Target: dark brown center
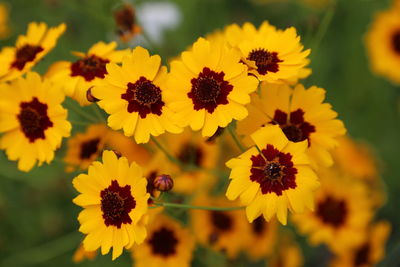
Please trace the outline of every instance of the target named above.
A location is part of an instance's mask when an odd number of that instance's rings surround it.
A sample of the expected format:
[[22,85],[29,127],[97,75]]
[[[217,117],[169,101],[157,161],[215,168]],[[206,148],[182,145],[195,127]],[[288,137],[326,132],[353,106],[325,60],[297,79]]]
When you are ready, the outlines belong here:
[[105,225],[108,226],[113,225],[120,229],[122,224],[128,224],[133,223],[129,215],[130,211],[135,208],[136,204],[135,200],[131,194],[131,188],[129,184],[123,187],[119,186],[118,181],[113,180],[110,186],[100,192],[101,202],[101,209],[103,213],[103,217]]
[[162,228],[154,232],[148,241],[151,247],[153,254],[157,254],[163,257],[166,257],[174,255],[176,253],[176,249],[178,244],[178,240],[175,235],[173,230],[171,230],[165,227],[162,227]]
[[211,221],[216,230],[220,232],[225,232],[231,230],[233,226],[233,222],[231,216],[226,213],[217,211],[211,211]]
[[393,34],[392,38],[392,42],[393,48],[396,52],[396,53],[400,54],[400,30],[398,30]]
[[370,260],[369,261],[370,256],[371,248],[369,243],[367,243],[363,245],[356,251],[354,258],[354,266],[356,267],[360,266],[364,266],[368,265]]
[[81,144],[80,157],[80,159],[87,159],[91,158],[92,155],[96,154],[98,150],[98,146],[100,142],[100,139],[98,138],[94,138],[96,139],[89,140]]
[[200,167],[202,163],[203,157],[203,152],[201,148],[194,144],[190,143],[185,143],[181,148],[177,156],[177,157],[180,161],[181,162],[187,165],[194,165]]
[[41,46],[37,46],[27,44],[19,48],[17,48],[14,61],[11,65],[11,68],[15,68],[19,70],[22,70],[28,62],[34,61],[36,57],[36,55],[44,50]]
[[83,78],[87,81],[91,81],[97,77],[103,79],[107,73],[106,66],[107,62],[108,64],[110,60],[101,58],[95,55],[91,55],[74,62],[71,66],[71,75],[72,77],[77,76],[85,77]]
[[35,96],[30,102],[22,102],[20,105],[21,110],[17,117],[19,121],[21,129],[24,134],[29,140],[32,144],[36,139],[45,139],[45,135],[44,133],[46,129],[53,126],[53,124],[50,120],[47,113],[48,105],[40,102]]
[[234,87],[224,80],[224,72],[220,72],[218,73],[210,70],[209,68],[205,67],[199,74],[197,78],[193,78],[191,81],[192,86],[191,91],[187,94],[190,99],[191,97],[195,110],[206,109],[209,113],[213,113],[218,105],[223,105],[228,104],[228,99],[227,97]]
[[149,113],[155,114],[160,116],[162,113],[162,109],[165,103],[162,101],[161,90],[158,86],[154,85],[153,83],[142,76],[134,83],[128,83],[128,87],[126,93],[122,94],[121,98],[129,102],[127,109],[128,113],[138,112],[141,118],[145,118]]
[[284,62],[278,58],[278,56],[277,52],[271,52],[261,48],[258,49],[253,49],[249,54],[247,58],[247,60],[255,61],[255,65],[257,66],[257,72],[262,75],[266,75],[269,71],[275,73],[279,71],[279,64],[277,63]]
[[290,188],[296,188],[296,178],[297,170],[294,166],[292,160],[292,155],[288,153],[282,153],[273,146],[268,144],[265,149],[261,150],[261,153],[257,155],[253,155],[251,158],[252,163],[250,180],[260,184],[262,194],[266,194],[274,192],[277,196],[282,195],[282,192]]
[[329,224],[336,228],[342,226],[345,222],[347,218],[347,212],[348,214],[347,206],[346,202],[344,200],[336,199],[333,197],[329,196],[322,201],[318,203],[316,211],[317,216],[321,219],[324,223]]
[[309,123],[304,120],[304,112],[302,109],[298,109],[290,113],[289,119],[287,113],[277,109],[275,111],[273,120],[269,123],[274,124],[278,124],[281,128],[285,134],[288,139],[293,142],[298,142],[303,141],[307,139],[310,147],[310,134],[315,132],[315,127]]

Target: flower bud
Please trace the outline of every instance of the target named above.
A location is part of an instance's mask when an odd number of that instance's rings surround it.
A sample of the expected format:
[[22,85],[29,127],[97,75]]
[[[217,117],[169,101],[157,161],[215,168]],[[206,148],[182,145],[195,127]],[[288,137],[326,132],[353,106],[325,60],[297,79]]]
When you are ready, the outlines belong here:
[[114,152],[118,159],[122,156],[121,152],[120,152],[116,150],[111,150]]
[[154,187],[158,190],[164,192],[170,191],[173,187],[174,182],[173,181],[170,175],[164,174],[163,174],[156,177],[153,182]]
[[86,93],[86,97],[88,101],[92,103],[97,102],[100,100],[96,98],[92,95],[92,88],[89,88]]

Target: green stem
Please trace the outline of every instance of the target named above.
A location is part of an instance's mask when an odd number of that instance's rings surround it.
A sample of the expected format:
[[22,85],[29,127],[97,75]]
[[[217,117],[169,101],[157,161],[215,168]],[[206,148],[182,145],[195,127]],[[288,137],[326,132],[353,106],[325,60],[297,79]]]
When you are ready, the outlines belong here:
[[322,19],[317,32],[315,36],[311,46],[312,56],[313,57],[316,55],[321,42],[326,34],[329,27],[332,21],[335,12],[335,8],[336,4],[334,3],[327,11]]
[[222,211],[230,211],[239,210],[245,208],[244,206],[234,207],[224,207],[204,206],[200,206],[184,204],[173,203],[163,202],[155,202],[154,205],[164,207],[168,207],[186,209],[194,209],[203,210]]
[[235,129],[234,131],[233,127],[231,123],[227,128],[228,128],[228,130],[234,141],[238,147],[243,153],[244,151],[245,153],[246,149],[241,143],[237,135],[236,134]]
[[151,139],[154,143],[165,155],[170,161],[180,166],[181,166],[181,162],[176,158],[169,153],[167,149],[166,149],[158,142],[154,136],[149,137],[151,138]]

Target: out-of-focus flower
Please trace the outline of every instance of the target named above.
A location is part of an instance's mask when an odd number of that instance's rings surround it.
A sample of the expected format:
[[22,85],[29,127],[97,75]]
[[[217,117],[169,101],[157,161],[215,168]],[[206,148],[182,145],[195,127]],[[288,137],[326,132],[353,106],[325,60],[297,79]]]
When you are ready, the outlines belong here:
[[145,143],[149,141],[150,136],[157,136],[162,134],[166,131],[174,133],[178,133],[182,131],[181,127],[176,126],[172,118],[173,114],[169,107],[165,95],[165,87],[167,75],[167,70],[165,66],[161,66],[161,59],[159,55],[150,56],[147,50],[141,47],[136,47],[130,55],[124,58],[122,65],[121,67],[114,63],[107,64],[107,69],[108,73],[99,85],[95,86],[92,91],[93,95],[100,100],[97,104],[110,114],[108,121],[108,125],[115,130],[123,129],[125,136],[134,136],[136,143]]
[[164,215],[157,215],[151,224],[149,224],[148,231],[148,235],[145,242],[132,248],[132,256],[134,260],[134,266],[141,267],[164,266],[162,267],[191,266],[192,256],[195,244],[193,237],[189,231],[181,226],[181,224],[174,220]]
[[278,225],[276,220],[272,220],[268,222],[262,217],[264,216],[260,216],[252,222],[249,226],[250,226],[249,240],[245,248],[246,253],[248,254],[253,261],[257,261],[264,258],[272,253],[276,244],[277,238]]
[[107,73],[106,64],[109,63],[121,63],[123,57],[129,54],[130,50],[128,49],[119,51],[115,49],[117,45],[115,41],[107,44],[103,42],[98,42],[91,47],[86,54],[79,52],[74,52],[73,54],[81,59],[74,62],[61,61],[53,64],[49,69],[46,75],[46,77],[50,78],[54,83],[62,85],[67,96],[69,96],[76,100],[82,105],[89,105],[90,103],[87,99],[87,90],[97,84],[103,79]]
[[373,72],[377,74],[385,77],[392,81],[393,83],[400,84],[400,72],[398,71],[400,68],[400,5],[396,5],[389,10],[380,12],[377,13],[373,22],[366,36],[365,42],[370,61],[370,66]]
[[368,196],[367,188],[358,180],[352,179],[341,174],[334,169],[327,169],[323,170],[319,170],[318,174],[321,179],[322,186],[316,195],[315,203],[316,207],[314,212],[308,212],[301,214],[297,214],[292,217],[294,222],[301,233],[307,235],[312,245],[325,244],[333,251],[336,252],[353,248],[361,243],[364,237],[366,228],[373,214],[371,201]]
[[87,235],[83,241],[85,251],[92,251],[97,250],[100,246],[102,255],[109,253],[110,248],[113,248],[112,256],[113,260],[122,254],[123,248],[129,249],[136,243],[142,243],[146,236],[146,230],[141,220],[147,212],[147,202],[149,195],[146,191],[147,180],[143,177],[141,168],[135,163],[128,164],[128,160],[124,157],[117,158],[114,152],[110,151],[103,151],[103,163],[97,161],[92,163],[88,170],[88,174],[81,174],[73,179],[73,185],[80,194],[73,201],[75,204],[84,208],[79,214],[78,219],[81,225],[79,231]]
[[288,140],[281,129],[277,126],[268,125],[254,132],[251,136],[257,147],[252,147],[238,157],[230,160],[226,164],[231,170],[230,178],[231,180],[226,193],[228,199],[233,200],[240,197],[242,204],[246,205],[246,214],[249,221],[251,222],[262,214],[268,222],[276,213],[278,219],[282,224],[286,224],[287,220],[287,210],[296,213],[301,213],[306,209],[313,210],[314,206],[314,191],[318,188],[319,184],[317,177],[313,170],[311,169],[309,160],[306,154],[307,142],[305,141],[295,143]]
[[252,102],[249,106],[249,116],[244,120],[238,123],[238,134],[248,136],[253,132],[263,125],[274,124],[279,125],[289,140],[295,142],[308,141],[308,152],[314,168],[319,166],[317,165],[329,166],[333,164],[332,156],[329,151],[338,145],[337,137],[345,134],[345,129],[342,121],[336,119],[337,113],[333,111],[331,105],[323,102],[325,97],[325,90],[315,86],[305,89],[303,85],[299,84],[293,89],[286,85],[263,84],[259,95],[253,95]]
[[117,33],[122,42],[128,42],[138,34],[141,32],[141,28],[137,25],[134,7],[128,4],[124,4],[124,5],[113,13],[117,29]]
[[[248,243],[249,233],[249,225],[242,210],[231,211],[227,211],[197,210],[193,209],[190,212],[193,231],[199,243],[226,254],[228,258],[232,259],[237,257],[244,245]],[[209,196],[200,196],[193,202],[202,205],[210,205],[215,206],[228,207],[235,204],[234,202],[230,202],[222,198],[213,198]]]
[[28,26],[27,34],[19,36],[16,42],[16,47],[4,47],[0,53],[0,60],[2,64],[0,64],[0,82],[4,81],[8,81],[16,78],[27,72],[44,57],[47,53],[53,49],[57,42],[58,38],[62,35],[66,27],[64,23],[56,27],[48,29],[47,25],[43,22],[39,23],[32,22]]
[[9,18],[9,11],[7,7],[4,3],[0,3],[0,39],[4,39],[9,36],[10,29],[9,28],[8,22]]
[[0,149],[5,149],[7,155],[10,160],[18,160],[18,168],[23,171],[30,171],[36,163],[40,166],[43,162],[50,163],[54,157],[54,151],[61,146],[62,138],[70,136],[71,125],[67,120],[67,110],[60,106],[65,97],[60,88],[55,87],[46,79],[42,80],[39,74],[31,72],[26,75],[26,78],[20,78],[10,83],[0,83],[0,132],[4,133],[0,138]]
[[358,246],[350,250],[345,250],[336,256],[332,262],[330,266],[333,267],[369,267],[376,266],[376,264],[384,258],[385,254],[385,244],[389,236],[390,231],[391,227],[389,223],[385,221],[381,221],[374,224],[369,227],[365,236],[365,240]]
[[240,55],[235,49],[227,47],[224,43],[220,42],[211,43],[203,38],[199,38],[194,44],[191,50],[183,52],[181,56],[181,60],[176,60],[171,63],[171,71],[168,81],[168,89],[166,92],[166,98],[170,104],[169,107],[176,112],[177,122],[183,127],[190,125],[191,129],[195,131],[202,129],[202,135],[208,137],[212,136],[217,130],[219,126],[226,127],[233,119],[242,120],[248,115],[248,111],[244,105],[250,102],[250,93],[256,90],[258,83],[257,79],[247,75],[247,67],[240,63]]
[[241,61],[245,63],[249,68],[249,73],[253,74],[261,81],[266,81],[272,83],[295,82],[300,78],[305,78],[312,72],[304,71],[306,66],[310,62],[307,57],[310,53],[309,49],[303,51],[303,46],[300,42],[300,37],[298,36],[294,27],[289,28],[285,30],[278,30],[267,22],[264,22],[257,30],[252,23],[246,23],[240,28],[236,23],[226,27],[225,32],[225,36],[229,44],[233,47],[237,47],[241,53]]
[[280,235],[280,239],[277,246],[276,251],[267,262],[267,267],[299,267],[303,266],[303,257],[300,246],[295,242],[293,236],[286,232],[284,234]]
[[74,263],[79,263],[85,260],[85,259],[92,260],[97,256],[97,251],[86,251],[83,245],[83,243],[81,243],[74,253],[73,257],[72,259]]
[[67,164],[66,171],[70,172],[75,170],[77,167],[81,170],[86,170],[93,161],[97,159],[101,152],[107,140],[107,136],[109,132],[108,128],[103,124],[96,124],[88,127],[85,133],[79,133],[74,136],[68,140],[68,147],[64,161]]

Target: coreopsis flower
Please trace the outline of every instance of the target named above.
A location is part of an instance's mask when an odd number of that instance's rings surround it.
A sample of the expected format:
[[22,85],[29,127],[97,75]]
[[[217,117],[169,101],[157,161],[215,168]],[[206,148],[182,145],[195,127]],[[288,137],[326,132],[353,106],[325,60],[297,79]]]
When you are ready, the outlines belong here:
[[103,124],[96,124],[88,127],[85,133],[79,133],[74,136],[68,140],[68,146],[64,161],[67,165],[66,169],[68,172],[73,171],[77,168],[81,170],[86,170],[93,161],[97,159],[104,147],[106,142],[109,131],[107,127]]
[[302,45],[294,27],[289,28],[284,30],[280,30],[265,21],[261,25],[257,30],[252,23],[245,23],[241,28],[236,24],[228,25],[224,31],[227,42],[232,46],[239,49],[241,53],[241,61],[247,65],[250,73],[254,75],[261,81],[266,81],[270,83],[275,83],[294,82],[301,78],[307,77],[312,71],[304,67],[311,61],[306,57],[310,54],[310,49],[304,50]]
[[274,250],[274,245],[275,247],[277,241],[278,225],[276,220],[272,220],[269,222],[266,221],[263,216],[259,216],[250,224],[249,239],[245,247],[245,251],[249,256],[251,260],[256,261],[260,260],[271,254]]
[[314,212],[308,212],[301,214],[295,214],[292,218],[300,233],[307,235],[309,242],[313,245],[326,244],[333,252],[338,252],[359,246],[365,236],[365,230],[373,214],[372,207],[372,202],[368,195],[366,187],[359,181],[350,178],[341,173],[336,170],[331,168],[326,170],[319,170],[318,174],[321,178],[321,186],[316,195],[315,203],[316,207]]
[[147,179],[143,177],[141,168],[134,162],[129,164],[127,158],[123,157],[118,158],[113,151],[104,151],[102,157],[103,163],[96,161],[88,168],[88,174],[81,174],[74,178],[73,185],[80,194],[73,201],[75,204],[84,208],[79,214],[78,219],[81,225],[79,231],[86,235],[83,243],[85,251],[94,251],[100,248],[103,255],[108,253],[111,248],[113,248],[112,256],[113,260],[122,254],[123,248],[129,249],[136,243],[142,243],[146,236],[146,230],[144,226],[144,221],[148,206],[147,202],[149,195],[146,191]]
[[161,65],[161,59],[159,55],[150,56],[147,50],[141,47],[136,47],[130,55],[124,58],[121,67],[114,63],[107,64],[107,74],[100,84],[94,87],[92,91],[93,95],[100,100],[98,103],[110,116],[108,118],[108,125],[115,130],[123,129],[125,136],[134,136],[136,143],[145,143],[149,141],[150,136],[158,136],[165,132],[178,133],[182,131],[181,127],[176,126],[172,118],[173,113],[167,105],[165,94],[165,89],[167,74],[167,68]]
[[9,11],[6,5],[2,3],[0,3],[0,39],[3,39],[9,36],[9,32],[10,32],[8,23],[9,17]]
[[53,49],[57,42],[58,38],[62,35],[66,28],[65,24],[60,24],[59,26],[52,28],[48,28],[46,24],[42,22],[41,23],[31,22],[28,26],[27,34],[19,36],[16,42],[16,47],[4,47],[0,53],[0,60],[2,64],[0,64],[0,82],[5,81],[9,81],[18,77],[27,72],[44,57],[47,53]]
[[169,103],[169,107],[177,113],[175,116],[179,125],[183,127],[190,126],[195,131],[202,129],[202,135],[208,137],[212,136],[217,130],[219,126],[226,127],[233,119],[238,120],[244,119],[248,114],[246,107],[244,105],[250,102],[249,94],[257,89],[258,82],[256,78],[247,75],[247,68],[244,64],[240,63],[240,55],[236,49],[229,48],[222,42],[210,42],[200,37],[193,45],[191,49],[182,53],[181,60],[176,60],[171,63],[171,70],[168,81],[168,89],[165,95]]
[[195,244],[191,233],[175,220],[164,215],[157,215],[151,224],[149,224],[148,231],[148,235],[145,242],[132,248],[132,257],[134,261],[134,266],[139,267],[143,267],[162,266],[166,267],[187,266],[191,266],[192,257]]
[[371,26],[366,36],[365,43],[369,57],[371,70],[379,75],[387,78],[396,84],[400,84],[400,74],[398,70],[400,66],[400,5],[385,11],[379,12],[376,14]]
[[249,117],[238,123],[238,128],[237,130],[239,135],[248,136],[253,132],[263,125],[274,124],[279,125],[289,140],[293,142],[301,142],[307,140],[308,144],[307,150],[314,167],[323,166],[329,166],[333,164],[332,157],[330,151],[338,145],[337,138],[345,134],[344,123],[340,120],[336,119],[337,113],[333,111],[329,103],[324,103],[325,94],[325,90],[315,86],[305,89],[303,85],[299,84],[293,89],[286,85],[263,84],[259,95],[253,95],[252,103],[249,107]]
[[[233,259],[237,257],[244,246],[244,244],[248,244],[249,230],[249,226],[244,214],[243,210],[227,211],[197,210],[193,209],[190,211],[191,225],[196,238],[199,243],[212,249],[224,253],[229,259]],[[224,207],[228,207],[235,204],[221,198],[213,198],[209,196],[199,196],[194,202],[195,204],[202,205],[207,205]]]
[[301,248],[297,242],[295,241],[293,236],[287,232],[283,232],[285,233],[280,235],[280,239],[277,243],[277,247],[275,249],[276,253],[272,254],[271,258],[267,262],[268,266],[273,267],[299,267],[304,266],[303,263],[304,260]]
[[97,84],[104,78],[107,73],[106,65],[109,63],[121,63],[124,56],[128,55],[130,51],[129,49],[121,50],[115,50],[117,46],[116,42],[105,43],[103,42],[98,42],[89,49],[87,53],[76,52],[72,53],[80,59],[73,62],[63,61],[57,62],[52,65],[46,75],[46,77],[50,78],[54,83],[62,85],[66,95],[71,97],[77,101],[83,106],[91,104],[90,103],[87,98],[87,90]]
[[135,12],[134,8],[130,5],[128,4],[124,4],[124,5],[113,13],[117,29],[117,33],[121,41],[126,42],[130,41],[132,38],[141,32],[141,28],[137,25],[136,19]]
[[4,133],[0,138],[0,149],[6,150],[7,157],[11,160],[18,160],[18,168],[23,171],[28,171],[32,169],[37,162],[40,167],[44,162],[49,163],[54,159],[54,151],[61,146],[62,138],[70,136],[71,125],[67,120],[67,110],[63,108],[61,104],[65,98],[60,88],[55,87],[46,79],[42,80],[39,74],[30,71],[25,78],[19,78],[9,83],[0,83],[0,95],[2,96],[0,100],[0,133]]
[[358,246],[350,250],[345,250],[343,251],[335,257],[330,265],[332,267],[370,267],[374,266],[378,263],[384,258],[385,254],[385,244],[389,236],[391,228],[390,223],[385,221],[381,221],[372,225],[368,228],[365,240]]
[[231,169],[230,178],[231,180],[226,193],[228,199],[233,200],[240,197],[241,203],[246,206],[246,214],[249,221],[253,221],[262,214],[268,222],[276,213],[278,219],[282,224],[286,224],[287,220],[287,210],[296,213],[300,213],[307,209],[313,210],[314,206],[314,191],[318,188],[319,184],[316,174],[311,168],[306,152],[308,142],[304,141],[295,143],[288,140],[281,129],[275,125],[268,125],[258,130],[251,135],[252,140],[256,143],[256,147],[252,147],[238,157],[230,160],[225,164]]

